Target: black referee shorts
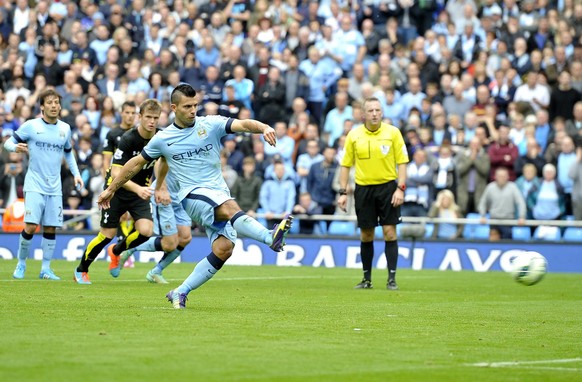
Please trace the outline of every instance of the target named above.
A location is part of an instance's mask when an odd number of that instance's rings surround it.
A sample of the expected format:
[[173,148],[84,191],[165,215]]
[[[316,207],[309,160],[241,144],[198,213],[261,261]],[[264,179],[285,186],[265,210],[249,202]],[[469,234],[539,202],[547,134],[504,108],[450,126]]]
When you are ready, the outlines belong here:
[[397,181],[391,181],[384,184],[364,186],[356,185],[354,193],[356,214],[357,216],[358,227],[363,228],[373,228],[379,225],[395,225],[400,223],[400,207],[396,207],[392,206],[391,202],[393,194],[397,188]]
[[142,219],[153,220],[152,215],[152,209],[150,200],[143,200],[133,193],[129,194],[129,195],[116,192],[111,200],[109,209],[102,210],[101,215],[101,220],[100,225],[104,228],[118,228],[121,218],[126,212],[130,213],[134,221]]

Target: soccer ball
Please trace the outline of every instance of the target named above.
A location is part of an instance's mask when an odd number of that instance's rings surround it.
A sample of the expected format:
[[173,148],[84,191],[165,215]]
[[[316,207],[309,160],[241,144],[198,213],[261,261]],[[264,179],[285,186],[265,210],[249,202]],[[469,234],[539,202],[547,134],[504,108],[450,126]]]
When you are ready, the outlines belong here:
[[547,271],[547,262],[544,256],[536,252],[524,251],[513,259],[512,264],[511,273],[514,280],[521,284],[528,286],[536,284],[543,279]]

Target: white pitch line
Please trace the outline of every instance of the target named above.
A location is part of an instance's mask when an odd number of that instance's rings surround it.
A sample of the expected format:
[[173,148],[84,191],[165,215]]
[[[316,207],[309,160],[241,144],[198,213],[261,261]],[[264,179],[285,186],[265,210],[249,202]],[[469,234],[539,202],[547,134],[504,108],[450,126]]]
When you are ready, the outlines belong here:
[[542,370],[559,371],[580,372],[582,372],[582,369],[578,368],[557,367],[534,366],[518,366],[518,367],[526,369],[537,370]]
[[498,362],[482,362],[478,363],[466,364],[467,366],[482,367],[508,367],[512,366],[533,365],[553,364],[560,363],[567,363],[582,362],[582,358],[571,358],[569,359],[558,359],[548,360],[526,361],[520,361]]
[[[213,278],[212,281],[259,281],[282,280],[320,279],[325,280],[334,279],[351,279],[355,277],[351,276],[280,276],[282,277],[274,276],[250,276],[248,277],[223,277]],[[0,279],[0,282],[45,282],[50,283],[55,281],[46,280],[31,278],[30,279],[18,280],[9,278],[5,279]],[[116,280],[116,282],[148,282],[144,279],[131,279],[133,280],[115,279],[111,278],[111,280]],[[433,279],[433,276],[415,276],[410,278],[411,280],[416,279]],[[185,279],[173,279],[167,278],[166,281],[181,282]],[[59,280],[67,282],[69,280]],[[401,280],[405,278],[402,276]]]

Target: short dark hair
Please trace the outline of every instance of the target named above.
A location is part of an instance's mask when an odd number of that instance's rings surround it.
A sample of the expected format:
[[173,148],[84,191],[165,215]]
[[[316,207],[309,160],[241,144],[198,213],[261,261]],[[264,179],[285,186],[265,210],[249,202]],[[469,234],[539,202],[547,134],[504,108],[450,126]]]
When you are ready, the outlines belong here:
[[136,108],[136,105],[134,101],[127,101],[122,104],[121,109],[122,111],[126,109],[125,108],[129,107],[134,108]]
[[62,98],[58,92],[54,89],[53,88],[49,88],[49,89],[44,90],[40,93],[39,98],[39,103],[41,106],[44,105],[46,99],[50,97],[57,97],[60,104]]
[[180,84],[172,91],[170,99],[171,103],[177,105],[181,100],[183,96],[191,98],[195,97],[197,94],[195,90],[191,85],[185,83],[181,83],[183,84]]

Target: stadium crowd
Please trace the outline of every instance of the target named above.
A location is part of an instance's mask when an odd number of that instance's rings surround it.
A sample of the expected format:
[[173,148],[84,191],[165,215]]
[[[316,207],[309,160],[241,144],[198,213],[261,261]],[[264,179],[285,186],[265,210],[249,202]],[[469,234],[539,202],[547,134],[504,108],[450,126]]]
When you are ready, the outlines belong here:
[[[161,128],[173,121],[168,94],[183,81],[200,91],[199,116],[216,114],[243,119],[253,117],[274,127],[278,140],[277,147],[266,146],[259,136],[226,136],[222,153],[223,175],[243,210],[265,213],[268,220],[282,213],[337,214],[338,164],[343,156],[346,133],[362,121],[362,100],[373,96],[381,100],[385,121],[401,128],[411,157],[402,216],[463,217],[472,212],[501,218],[562,219],[571,214],[582,221],[582,2],[574,0],[351,0],[255,0],[175,0],[171,1],[79,0],[3,0],[0,12],[0,128],[3,141],[25,121],[39,115],[38,94],[47,87],[54,87],[62,97],[62,119],[72,126],[76,158],[86,187],[76,191],[70,173],[64,184],[64,204],[71,209],[91,209],[104,184],[102,147],[107,133],[122,122],[122,107],[152,98],[162,102]],[[5,208],[21,196],[27,159],[24,155],[2,151],[0,158],[0,208]],[[507,182],[518,190],[514,216],[494,215],[508,210],[494,204],[502,198]],[[64,229],[98,228],[83,219]],[[302,220],[299,232],[312,233],[316,223]],[[461,233],[454,229],[440,234],[458,237]]]

